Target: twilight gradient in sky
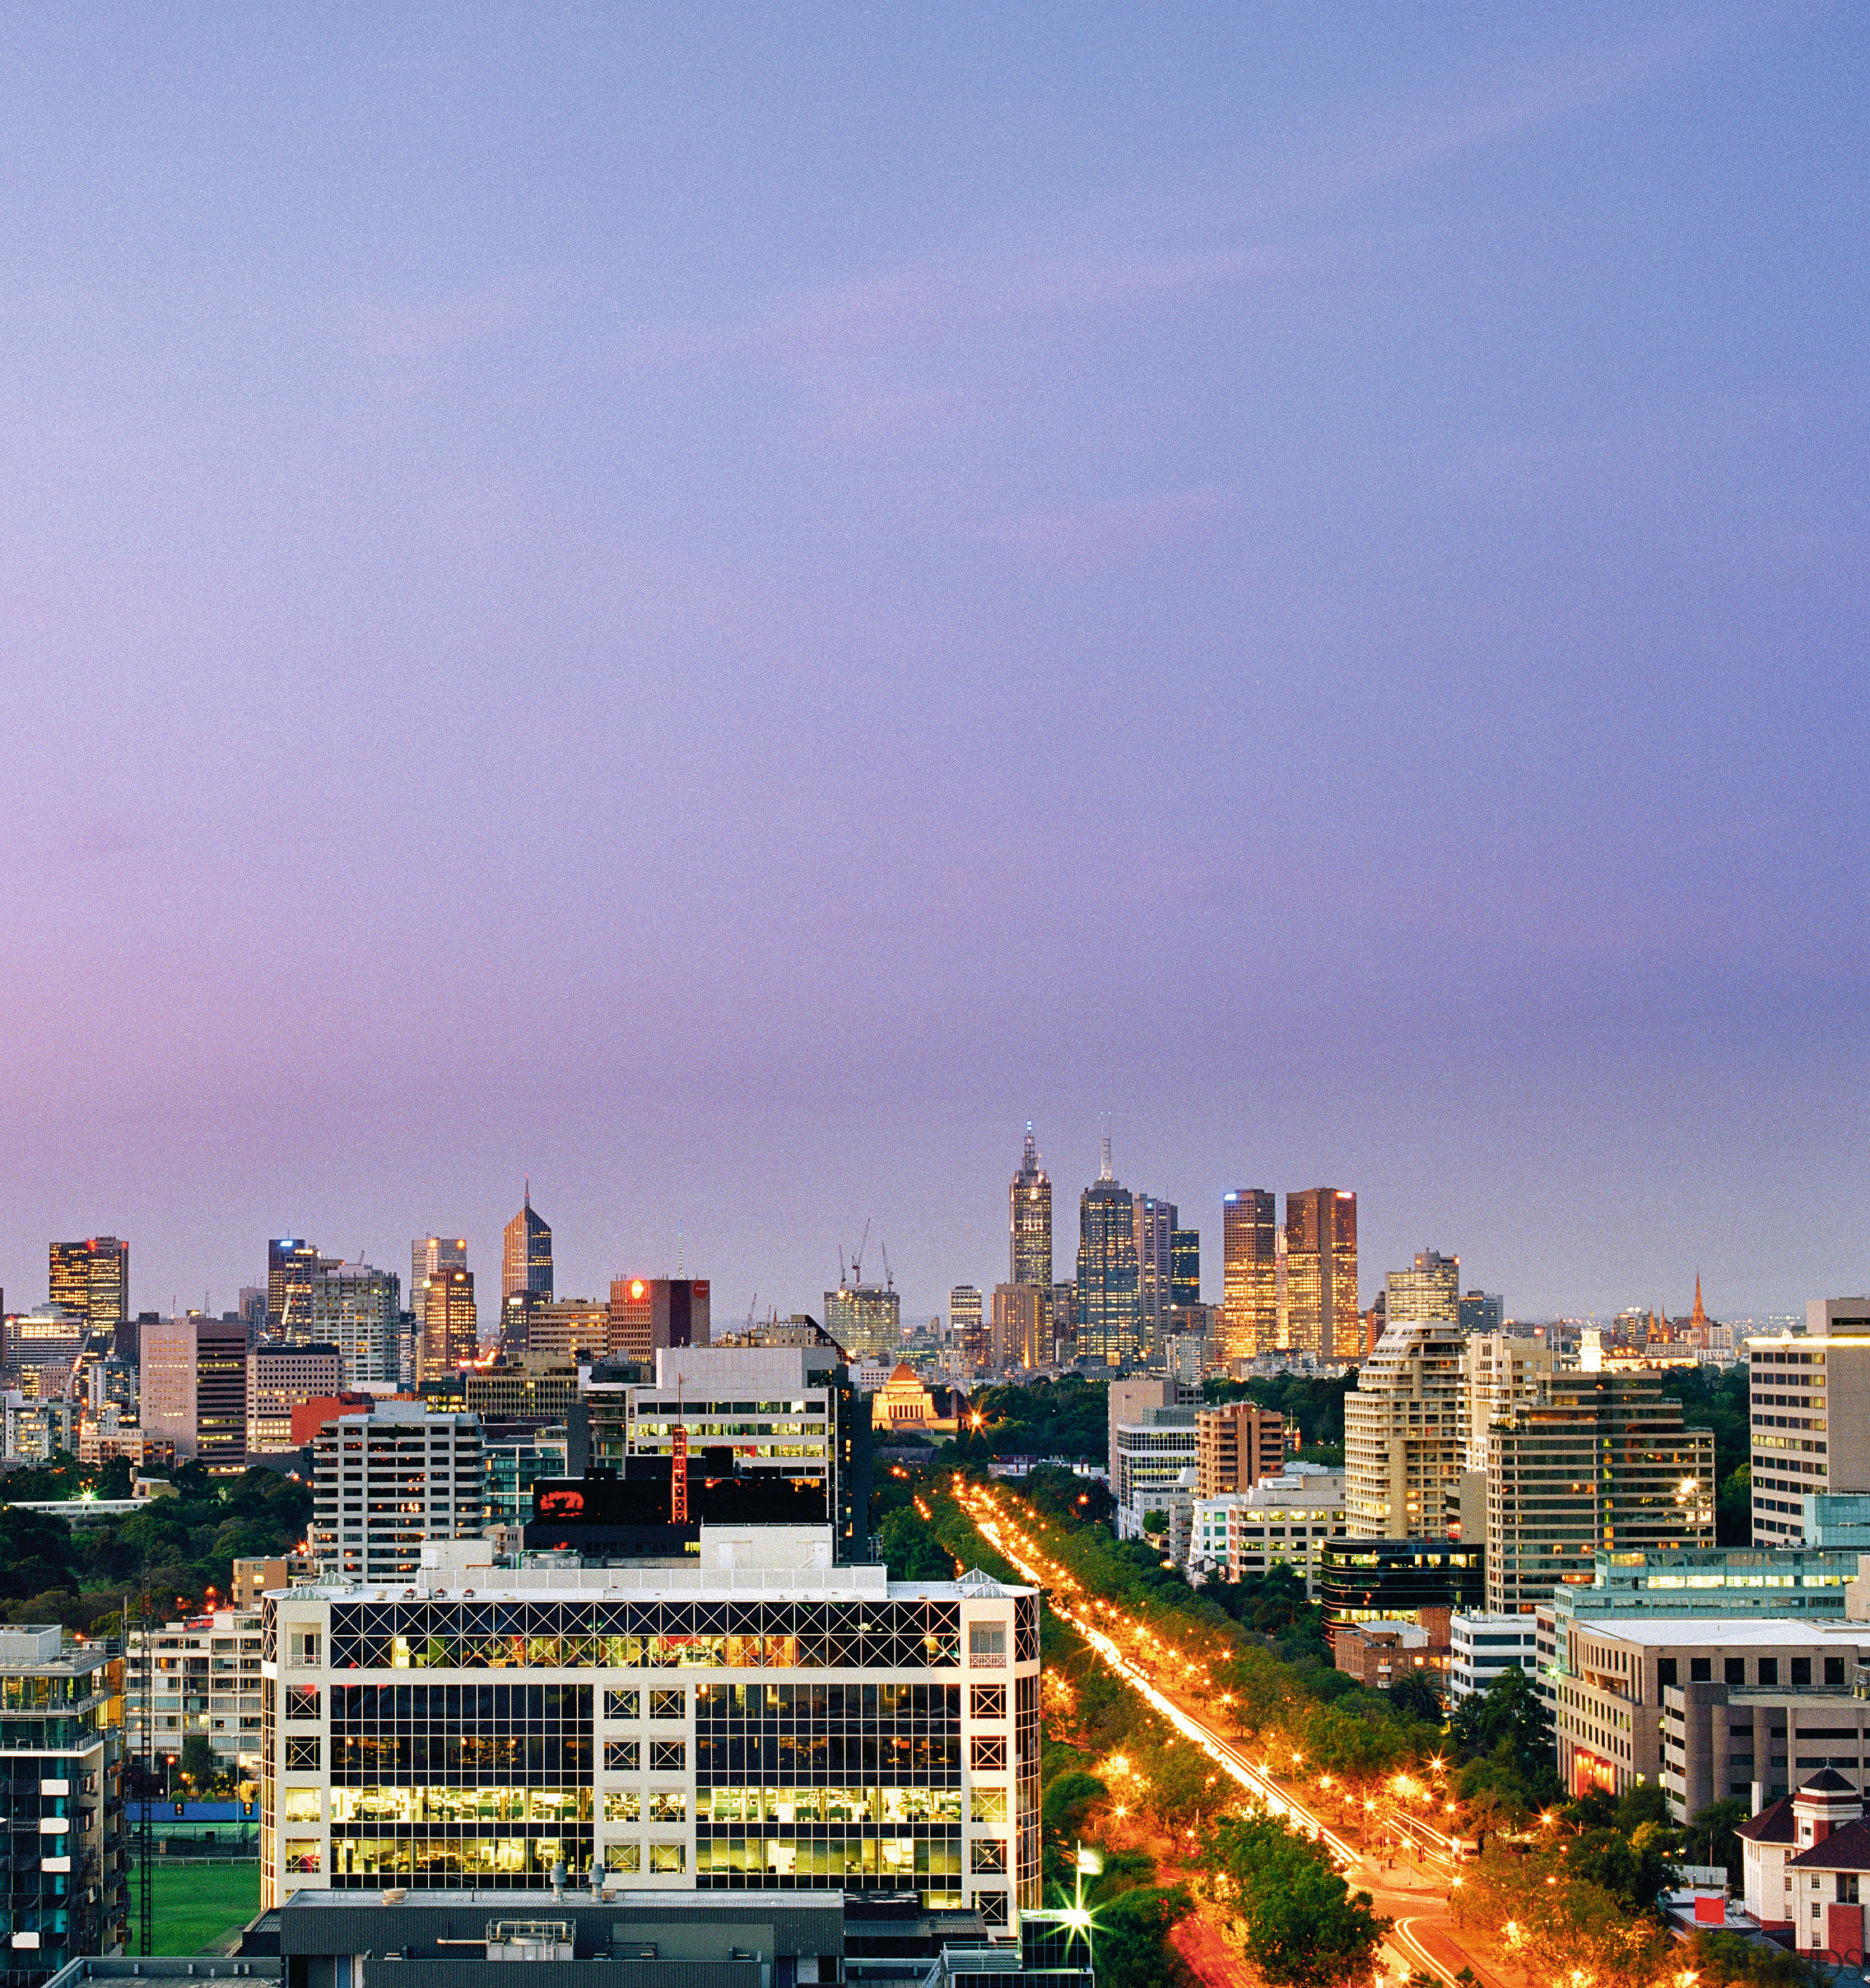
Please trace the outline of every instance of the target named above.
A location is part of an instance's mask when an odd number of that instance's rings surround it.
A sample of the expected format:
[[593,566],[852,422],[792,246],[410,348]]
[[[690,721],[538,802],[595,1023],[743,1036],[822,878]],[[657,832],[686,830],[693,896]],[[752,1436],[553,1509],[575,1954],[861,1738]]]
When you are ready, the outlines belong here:
[[1061,1275],[1107,1110],[1122,1180],[1179,1201],[1219,1293],[1219,1195],[1233,1185],[1360,1192],[1365,1283],[1432,1244],[1524,1316],[1707,1297],[1730,1317],[1866,1284],[1867,335],[1870,15],[1859,6],[512,7],[24,6],[0,25],[0,928],[6,936],[0,1277],[10,1307],[42,1301],[49,1236],[126,1234],[138,1307],[230,1302],[281,1231],[405,1270],[413,1233],[465,1232],[486,1283],[526,1170],[573,1293],[627,1269],[712,1274],[719,1313],[815,1304],[868,1216],[915,1314],[1004,1274],[1005,1187],[1030,1117],[1057,1187]]

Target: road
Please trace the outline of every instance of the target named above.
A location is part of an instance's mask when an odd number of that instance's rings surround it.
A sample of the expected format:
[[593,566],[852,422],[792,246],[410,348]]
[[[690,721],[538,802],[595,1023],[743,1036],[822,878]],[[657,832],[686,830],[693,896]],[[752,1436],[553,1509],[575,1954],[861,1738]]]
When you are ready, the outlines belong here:
[[[1327,1845],[1347,1875],[1371,1893],[1378,1912],[1394,1921],[1384,1952],[1385,1969],[1401,1982],[1417,1969],[1446,1979],[1467,1966],[1486,1988],[1506,1988],[1496,1971],[1463,1945],[1447,1912],[1449,1887],[1459,1881],[1452,1845],[1446,1837],[1418,1818],[1410,1826],[1422,1838],[1423,1851],[1399,1871],[1386,1871],[1380,1858],[1361,1848],[1224,1736],[1193,1704],[1161,1685],[1147,1668],[1129,1655],[1060,1581],[1072,1580],[1063,1569],[1038,1564],[1039,1549],[1016,1528],[1013,1517],[989,1493],[962,1483],[955,1487],[958,1501],[980,1532],[1029,1581],[1047,1590],[1048,1604],[1081,1635],[1104,1664],[1125,1680],[1157,1712],[1269,1810]],[[1196,1971],[1217,1988],[1239,1979],[1239,1964],[1212,1939],[1178,1944]]]

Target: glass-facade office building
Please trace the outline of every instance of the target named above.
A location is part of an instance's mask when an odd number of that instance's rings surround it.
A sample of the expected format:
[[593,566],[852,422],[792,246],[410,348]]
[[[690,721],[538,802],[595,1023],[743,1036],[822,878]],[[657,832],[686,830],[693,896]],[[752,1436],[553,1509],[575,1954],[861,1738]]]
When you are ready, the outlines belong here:
[[270,1594],[264,1603],[267,1702],[262,1770],[262,1870],[269,1903],[298,1888],[549,1888],[555,1866],[579,1883],[600,1862],[617,1885],[664,1890],[916,1891],[929,1906],[971,1906],[997,1924],[1039,1902],[1039,1598],[975,1575],[952,1584],[890,1583],[883,1567],[834,1566],[828,1527],[705,1528],[699,1566],[425,1572],[419,1587],[330,1586]]

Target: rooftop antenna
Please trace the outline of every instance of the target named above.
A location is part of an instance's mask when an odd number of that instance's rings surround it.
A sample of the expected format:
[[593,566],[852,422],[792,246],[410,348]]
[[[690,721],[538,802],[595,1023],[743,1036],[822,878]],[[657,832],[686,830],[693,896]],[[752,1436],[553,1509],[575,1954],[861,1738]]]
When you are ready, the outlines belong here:
[[682,1278],[685,1274],[684,1266],[684,1235],[681,1224],[678,1222],[678,1279]]
[[1104,1114],[1104,1121],[1101,1138],[1101,1181],[1110,1182],[1114,1180],[1111,1151],[1111,1138],[1108,1114]]

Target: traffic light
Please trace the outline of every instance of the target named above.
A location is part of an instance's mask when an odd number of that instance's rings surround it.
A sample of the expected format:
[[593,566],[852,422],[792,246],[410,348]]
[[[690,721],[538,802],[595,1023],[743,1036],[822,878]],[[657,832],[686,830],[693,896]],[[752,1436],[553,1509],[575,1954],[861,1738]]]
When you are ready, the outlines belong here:
[[185,1812],[185,1804],[184,1801],[178,1800],[173,1804],[174,1814],[178,1817],[182,1817]]

